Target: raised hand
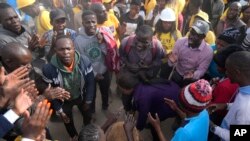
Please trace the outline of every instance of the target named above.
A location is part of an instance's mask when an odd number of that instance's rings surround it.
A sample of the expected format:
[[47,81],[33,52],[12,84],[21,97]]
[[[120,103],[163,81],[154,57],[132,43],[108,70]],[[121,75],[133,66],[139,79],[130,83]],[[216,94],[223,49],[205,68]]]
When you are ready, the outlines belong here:
[[174,100],[168,99],[169,98],[164,98],[164,102],[174,111],[175,111],[179,108],[178,107]]
[[175,101],[167,98],[164,98],[165,103],[174,111],[176,112],[181,119],[184,119],[186,117],[186,113],[181,110],[177,105]]
[[134,141],[133,135],[133,131],[136,123],[136,121],[133,115],[134,114],[128,114],[126,117],[124,125],[124,128],[128,141]]
[[15,99],[13,110],[17,115],[20,115],[24,113],[33,103],[34,98],[33,100],[32,97],[29,96],[27,91],[25,91],[22,89],[20,93],[20,95],[19,93]]
[[152,117],[151,113],[148,113],[148,120],[155,129],[159,128],[158,129],[160,128],[160,120],[157,113],[155,114],[155,118]]
[[38,45],[39,47],[39,38],[38,34],[34,34],[31,38],[28,39],[28,47],[32,52]]
[[0,86],[2,86],[6,78],[5,71],[4,67],[1,67],[0,70]]
[[125,123],[124,126],[125,130],[132,132],[134,128],[136,123],[136,119],[135,119],[133,114],[128,114],[125,119]]
[[47,102],[47,100],[42,101],[44,102],[40,102],[36,108],[35,113],[30,117],[29,113],[27,112],[26,111],[25,118],[25,119],[22,126],[23,137],[35,140],[36,139],[40,136],[45,128],[46,124],[47,124],[50,117],[52,113],[52,109],[51,111],[50,108],[51,104]]
[[25,78],[28,76],[28,70],[27,66],[23,66],[15,70],[11,73],[5,76],[4,75],[2,71],[4,70],[2,68],[1,71],[1,79],[3,94],[9,98],[15,98],[18,93],[19,93],[21,89],[29,86],[30,85],[34,84],[34,81],[29,80],[29,78]]

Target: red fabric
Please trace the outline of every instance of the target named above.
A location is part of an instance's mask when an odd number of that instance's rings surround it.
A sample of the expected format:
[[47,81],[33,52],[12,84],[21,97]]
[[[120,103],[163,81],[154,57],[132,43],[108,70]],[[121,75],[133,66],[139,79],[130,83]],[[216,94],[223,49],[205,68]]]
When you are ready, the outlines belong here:
[[182,31],[183,27],[183,25],[184,19],[182,14],[179,14],[178,19],[178,25],[177,29],[180,31]]
[[210,101],[212,98],[212,93],[211,95],[212,90],[208,82],[206,81],[202,81],[200,80],[194,83],[190,84],[189,89],[189,91],[192,95],[195,100],[201,103],[205,103]]
[[[230,80],[230,79],[227,78],[219,82],[218,83],[214,89],[213,92],[213,97],[211,103],[211,104],[214,103],[228,103],[233,101],[235,97],[235,93],[236,94],[239,87],[238,84],[232,84]],[[216,113],[224,115],[227,112],[225,111],[219,111]]]
[[103,36],[103,38],[106,44],[107,48],[107,54],[105,58],[105,61],[107,66],[110,71],[114,71],[114,72],[118,73],[120,69],[120,63],[118,49],[116,42],[112,34],[111,34],[104,29],[105,28],[100,27],[99,30],[99,31]]

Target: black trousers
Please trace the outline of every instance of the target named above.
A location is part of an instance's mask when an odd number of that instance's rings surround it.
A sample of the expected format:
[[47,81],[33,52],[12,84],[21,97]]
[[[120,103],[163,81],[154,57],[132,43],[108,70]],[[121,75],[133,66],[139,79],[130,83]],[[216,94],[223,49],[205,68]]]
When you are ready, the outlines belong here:
[[99,85],[100,93],[101,93],[102,103],[102,107],[103,109],[107,109],[109,105],[108,103],[109,101],[109,93],[111,82],[111,72],[108,71],[103,74],[104,79],[96,81],[95,86],[96,84],[95,89],[94,96],[91,108],[92,112],[95,112],[95,103],[97,88],[97,84]]
[[78,137],[78,132],[77,132],[74,124],[72,110],[73,106],[77,106],[79,110],[82,115],[83,119],[82,118],[84,125],[85,125],[89,124],[91,121],[91,114],[90,107],[88,110],[84,111],[83,108],[85,102],[84,101],[81,96],[78,98],[73,100],[67,101],[64,102],[63,107],[62,105],[63,110],[68,117],[69,117],[70,121],[69,123],[64,123],[65,126],[67,131],[71,138],[72,137],[73,137],[77,135]]

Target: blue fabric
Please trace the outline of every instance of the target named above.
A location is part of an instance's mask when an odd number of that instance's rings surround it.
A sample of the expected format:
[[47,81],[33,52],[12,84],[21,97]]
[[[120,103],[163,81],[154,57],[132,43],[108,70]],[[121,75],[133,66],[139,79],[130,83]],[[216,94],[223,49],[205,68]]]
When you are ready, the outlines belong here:
[[[214,60],[212,60],[209,66],[208,71],[210,73],[208,73],[211,78],[219,77],[220,78],[224,77],[224,74],[223,74],[219,72],[218,73],[217,66],[217,65]],[[214,53],[217,49],[216,45],[212,45],[211,48],[213,49]]]
[[0,138],[1,138],[15,126],[9,122],[3,115],[0,115]]
[[205,110],[203,110],[203,111],[199,113],[200,114],[196,116],[191,118],[187,118],[185,119],[187,123],[184,127],[182,127],[178,128],[174,135],[174,136],[171,141],[207,141],[208,137],[209,127],[209,116],[207,111]]
[[243,86],[245,87],[240,87],[239,90],[239,92],[243,94],[250,95],[250,86]]

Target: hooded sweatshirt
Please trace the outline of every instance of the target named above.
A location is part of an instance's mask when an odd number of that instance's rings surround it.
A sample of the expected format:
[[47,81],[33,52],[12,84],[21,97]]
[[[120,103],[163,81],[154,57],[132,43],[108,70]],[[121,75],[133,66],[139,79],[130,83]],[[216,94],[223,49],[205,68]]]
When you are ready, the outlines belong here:
[[81,94],[80,88],[81,90],[81,84],[76,82],[81,82],[81,76],[78,65],[75,64],[79,64],[80,58],[80,56],[78,52],[76,52],[75,55],[74,61],[73,68],[72,72],[67,71],[64,66],[61,62],[56,55],[53,56],[51,60],[51,64],[58,68],[60,71],[62,75],[63,83],[63,87],[66,91],[70,92],[71,98],[71,100],[78,98]]
[[76,50],[80,52],[81,55],[87,56],[90,60],[92,64],[93,68],[94,75],[96,76],[96,74],[104,74],[107,70],[107,68],[105,62],[105,56],[107,53],[107,49],[105,44],[103,42],[102,44],[98,43],[98,41],[96,35],[90,36],[87,35],[84,28],[82,27],[79,32],[79,34],[74,41],[75,47]]

